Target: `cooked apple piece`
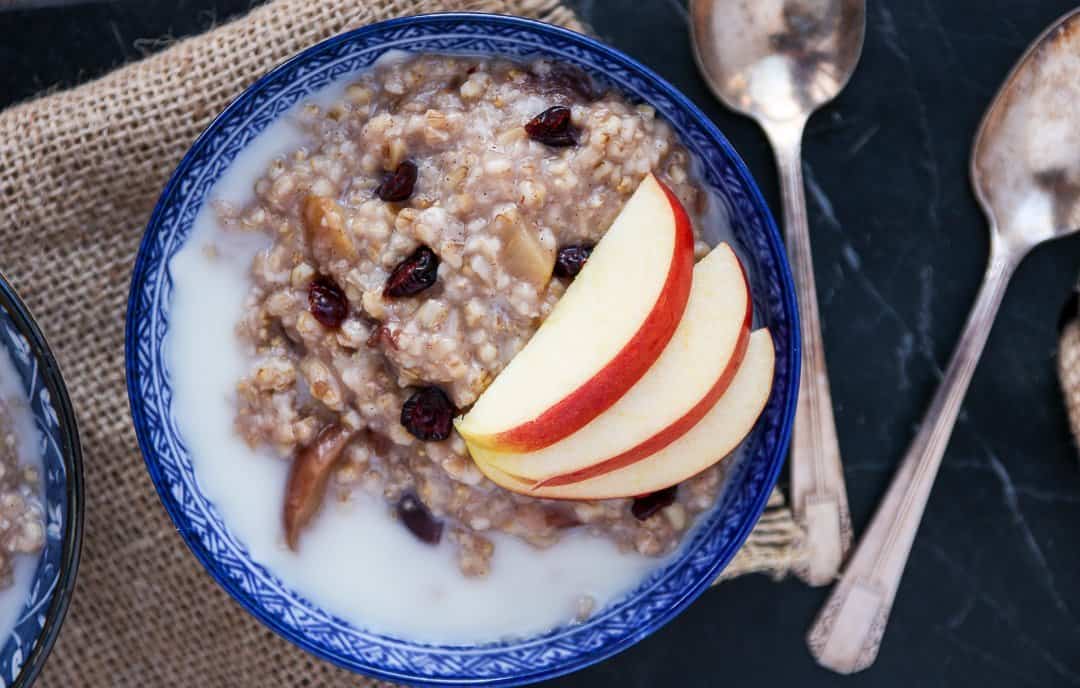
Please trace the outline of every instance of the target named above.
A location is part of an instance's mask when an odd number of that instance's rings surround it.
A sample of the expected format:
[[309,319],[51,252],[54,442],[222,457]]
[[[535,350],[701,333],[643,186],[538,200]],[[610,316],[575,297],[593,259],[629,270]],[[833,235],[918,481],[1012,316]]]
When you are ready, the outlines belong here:
[[726,390],[743,360],[752,322],[752,308],[748,284],[739,260],[729,245],[721,244],[695,266],[688,305],[671,341],[642,378],[610,408],[575,433],[542,449],[525,453],[511,453],[470,446],[470,453],[499,469],[516,476],[538,481],[583,470],[614,470],[652,455],[684,434],[704,416]]
[[669,342],[684,311],[689,296],[693,267],[693,238],[690,221],[677,198],[651,174],[644,179],[596,247],[584,267],[534,336],[477,400],[470,412],[456,422],[460,434],[473,445],[504,451],[528,452],[550,445],[580,429],[611,406],[644,375]]
[[503,236],[504,245],[503,257],[507,270],[517,277],[533,284],[540,292],[552,278],[556,255],[554,248],[547,248],[542,245],[536,233],[523,222],[513,222]]
[[511,491],[538,497],[556,499],[602,499],[638,496],[666,488],[684,481],[716,463],[731,453],[753,428],[768,400],[771,391],[775,359],[774,345],[767,329],[760,329],[751,334],[743,362],[727,390],[705,416],[687,433],[655,454],[630,465],[598,475],[577,475],[574,482],[564,484],[561,477],[540,483],[512,475],[482,461],[477,462],[478,467],[495,483]]
[[316,251],[323,250],[333,256],[353,260],[357,258],[357,249],[346,229],[344,211],[334,199],[322,196],[310,195],[304,199],[302,211],[304,230]]
[[300,450],[293,460],[286,486],[283,518],[287,545],[293,550],[297,550],[299,534],[315,515],[323,502],[329,476],[354,433],[339,425],[335,424],[324,428],[310,445]]

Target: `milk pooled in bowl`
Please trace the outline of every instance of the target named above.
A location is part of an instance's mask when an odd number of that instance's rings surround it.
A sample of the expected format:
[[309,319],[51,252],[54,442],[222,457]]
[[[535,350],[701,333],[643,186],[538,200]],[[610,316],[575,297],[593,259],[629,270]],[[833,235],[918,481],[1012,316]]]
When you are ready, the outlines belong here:
[[[292,108],[245,148],[209,193],[188,240],[169,265],[173,288],[166,361],[173,388],[173,413],[200,485],[233,535],[268,573],[315,605],[355,626],[424,642],[465,644],[531,635],[599,613],[664,563],[722,489],[718,466],[684,482],[663,512],[643,519],[632,514],[629,499],[590,503],[560,502],[511,495],[484,481],[457,436],[424,438],[398,418],[413,389],[435,386],[460,409],[466,407],[525,342],[565,289],[565,282],[531,284],[502,259],[499,240],[520,226],[535,227],[542,246],[596,242],[644,175],[652,170],[682,201],[697,224],[724,215],[695,181],[694,160],[649,107],[631,104],[617,94],[596,91],[574,71],[547,62],[527,65],[465,57],[393,55],[369,73],[345,79]],[[281,514],[291,457],[330,427],[353,432],[321,508],[291,550],[285,543]],[[418,245],[429,245],[441,259],[434,285],[396,299],[383,289],[392,271],[416,253]],[[550,136],[555,152],[526,139],[521,123],[553,104],[573,109],[574,143]],[[315,280],[326,280],[350,302],[331,324],[315,318],[309,296]],[[419,498],[439,523],[435,538],[409,527],[401,504]],[[416,188],[397,200],[383,187],[391,175],[407,177],[409,164]],[[311,207],[318,207],[329,234],[311,237],[299,229]]]

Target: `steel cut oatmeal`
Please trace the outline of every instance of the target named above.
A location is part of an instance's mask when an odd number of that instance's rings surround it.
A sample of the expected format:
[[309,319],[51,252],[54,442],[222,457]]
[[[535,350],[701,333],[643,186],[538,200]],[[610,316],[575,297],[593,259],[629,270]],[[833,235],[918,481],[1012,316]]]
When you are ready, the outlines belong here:
[[[530,63],[431,55],[382,63],[347,87],[343,100],[328,107],[306,106],[300,119],[311,143],[275,160],[254,184],[255,201],[242,207],[219,203],[216,212],[231,231],[263,234],[273,241],[251,264],[252,287],[238,331],[255,358],[240,384],[236,426],[249,445],[269,445],[294,462],[309,493],[288,496],[286,527],[297,532],[314,513],[324,474],[330,473],[330,495],[345,501],[354,489],[382,495],[403,526],[425,543],[448,538],[457,546],[459,567],[468,577],[488,574],[494,543],[484,534],[499,530],[539,547],[550,546],[570,528],[583,527],[624,547],[652,557],[672,552],[696,515],[712,506],[720,488],[721,469],[715,465],[677,488],[640,498],[584,502],[541,500],[504,491],[482,476],[449,421],[472,403],[536,330],[643,177],[652,170],[674,191],[698,226],[710,200],[693,180],[689,155],[649,105],[636,105],[565,65],[544,61]],[[708,251],[699,239],[697,254]]]

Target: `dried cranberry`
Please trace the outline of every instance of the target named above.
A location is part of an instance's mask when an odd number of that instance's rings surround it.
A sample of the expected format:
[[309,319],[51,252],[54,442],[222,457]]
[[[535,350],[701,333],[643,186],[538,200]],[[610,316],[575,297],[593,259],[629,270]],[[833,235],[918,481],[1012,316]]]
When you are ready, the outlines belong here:
[[439,258],[431,249],[425,246],[421,246],[395,267],[385,284],[383,294],[390,297],[401,297],[412,296],[421,292],[430,287],[436,282],[439,263]]
[[377,187],[376,192],[380,199],[387,202],[401,202],[406,200],[412,195],[417,178],[418,170],[417,166],[414,162],[407,160],[400,163],[394,171],[384,176],[382,183]]
[[631,507],[631,511],[634,517],[642,521],[646,520],[652,516],[673,503],[675,499],[677,490],[677,486],[672,486],[667,488],[641,496],[635,498]]
[[594,246],[587,244],[581,244],[563,247],[558,250],[553,273],[557,276],[567,278],[572,278],[577,276],[590,256]]
[[571,124],[571,109],[564,106],[553,106],[536,116],[525,125],[525,129],[530,138],[546,145],[554,147],[562,147],[573,146],[577,144],[576,133]]
[[316,320],[324,326],[331,329],[338,329],[348,314],[348,302],[344,292],[329,276],[319,276],[310,285],[308,294],[309,308]]
[[417,389],[403,404],[400,419],[401,424],[414,436],[424,441],[439,441],[447,439],[451,432],[453,418],[456,414],[456,409],[446,394],[439,387],[430,386]]
[[407,528],[420,540],[434,546],[440,542],[444,526],[442,522],[434,518],[422,501],[413,493],[407,492],[398,501],[396,509],[398,517]]

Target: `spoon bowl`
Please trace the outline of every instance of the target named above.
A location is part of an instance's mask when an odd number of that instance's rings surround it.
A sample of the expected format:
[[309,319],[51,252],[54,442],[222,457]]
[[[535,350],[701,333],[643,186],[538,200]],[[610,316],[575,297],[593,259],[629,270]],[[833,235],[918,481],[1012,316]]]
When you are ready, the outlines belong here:
[[1009,74],[984,117],[975,141],[971,165],[971,176],[976,195],[989,219],[991,231],[1006,247],[1023,252],[1048,239],[1080,230],[1080,118],[1077,104],[1080,100],[1080,12],[1079,8],[1062,17],[1036,40]]
[[[805,120],[814,110],[831,100],[843,89],[856,67],[863,45],[865,29],[865,5],[863,0],[761,0],[736,4],[706,0],[691,0],[691,14],[695,35],[695,58],[712,91],[727,107],[756,119],[780,122]],[[697,40],[710,34],[714,40]]]

